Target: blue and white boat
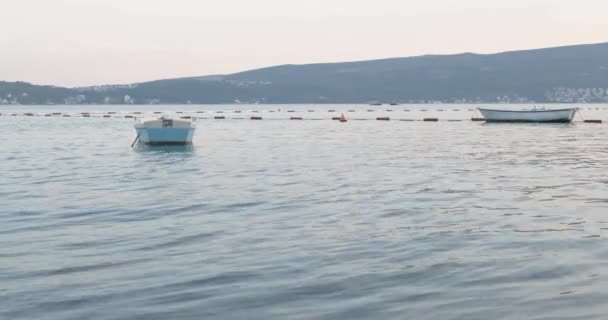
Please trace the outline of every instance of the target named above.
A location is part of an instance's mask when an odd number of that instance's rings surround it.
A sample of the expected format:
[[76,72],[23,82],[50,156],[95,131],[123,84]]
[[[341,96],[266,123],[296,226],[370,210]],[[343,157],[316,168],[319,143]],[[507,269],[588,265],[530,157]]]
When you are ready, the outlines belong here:
[[534,108],[528,109],[515,110],[505,109],[494,109],[478,108],[479,111],[488,122],[544,122],[548,123],[555,122],[563,122],[567,123],[572,121],[578,109],[574,107],[559,109]]
[[137,137],[134,143],[138,141],[145,144],[152,145],[184,145],[191,144],[196,127],[193,121],[181,119],[174,119],[164,116],[157,119],[151,120],[138,120],[135,125],[135,128],[137,132]]

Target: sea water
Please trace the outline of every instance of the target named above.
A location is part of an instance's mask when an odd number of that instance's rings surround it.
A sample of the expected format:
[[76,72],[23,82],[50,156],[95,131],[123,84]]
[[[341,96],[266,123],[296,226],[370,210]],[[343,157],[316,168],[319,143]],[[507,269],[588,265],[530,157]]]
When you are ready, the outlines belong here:
[[[449,122],[442,119],[470,120],[472,106],[454,106],[439,112],[440,106],[392,106],[368,112],[369,106],[81,106],[9,107],[0,110],[0,288],[0,319],[510,319],[597,319],[607,315],[608,283],[608,131],[605,124],[489,124],[467,121]],[[173,112],[202,110],[193,144],[189,147],[129,147],[135,136],[132,120],[117,116],[132,110]],[[115,112],[117,118],[83,117],[10,117],[9,112]],[[601,110],[585,110],[583,115],[606,119],[608,112]],[[419,120],[424,116],[439,117],[439,122],[393,121],[399,119]],[[294,114],[322,120],[289,121]],[[264,121],[247,120],[254,108]],[[345,112],[348,123],[328,120]],[[227,116],[225,120],[211,119],[220,110]],[[392,121],[374,121],[378,115],[389,115]]]

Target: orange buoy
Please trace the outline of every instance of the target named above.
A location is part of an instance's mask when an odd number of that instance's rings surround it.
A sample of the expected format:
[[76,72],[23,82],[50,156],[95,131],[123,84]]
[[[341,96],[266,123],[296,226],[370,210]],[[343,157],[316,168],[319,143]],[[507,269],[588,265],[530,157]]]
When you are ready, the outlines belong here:
[[339,119],[340,122],[347,122],[347,120],[345,116],[343,115],[345,114],[341,114],[341,115]]

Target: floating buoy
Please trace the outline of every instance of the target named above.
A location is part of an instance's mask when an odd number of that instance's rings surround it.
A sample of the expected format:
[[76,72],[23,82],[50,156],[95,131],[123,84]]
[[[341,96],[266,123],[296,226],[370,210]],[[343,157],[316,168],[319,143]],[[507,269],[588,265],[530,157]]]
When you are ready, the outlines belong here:
[[[116,112],[108,112],[108,114],[116,114]],[[58,114],[60,114],[59,112]]]
[[409,112],[411,110],[407,109],[402,110],[405,112]]
[[82,117],[90,117],[90,114],[82,114]]
[[436,122],[439,120],[436,118],[424,118],[423,121],[428,122]]
[[388,109],[387,108],[386,112],[392,112],[394,110]]
[[257,116],[253,116],[249,118],[252,120],[262,120],[262,117]]
[[201,113],[205,113],[205,111],[197,111],[196,113],[203,114]]
[[368,110],[366,111],[368,112],[373,112],[375,111],[370,109]]
[[303,118],[301,117],[290,117],[290,120],[303,120]]
[[348,112],[356,112],[356,110],[348,110]]
[[412,122],[416,120],[412,119],[400,119],[400,121],[403,121]]
[[52,113],[52,115],[61,115],[61,113],[55,112],[57,113]]
[[51,117],[53,115],[51,114],[46,114],[43,116],[47,117]]
[[584,123],[602,123],[602,120],[596,119],[597,120],[590,119],[588,120],[584,120]]
[[157,111],[155,112],[153,113],[155,114],[160,114],[163,112]]
[[224,112],[222,111],[216,111],[216,113],[220,113],[220,114]]
[[485,118],[474,117],[470,119],[473,121],[485,121]]
[[258,113],[260,111],[256,110],[251,111],[254,113]]
[[307,112],[315,112],[315,110],[307,110]]
[[133,118],[133,116],[131,115],[125,115],[124,118]]
[[133,112],[133,114],[141,114],[141,112]]
[[190,119],[193,117],[189,116],[183,116],[179,118],[183,119]]
[[243,111],[239,110],[235,110],[234,113],[240,113]]
[[109,118],[112,116],[108,115],[103,115],[104,118]]
[[388,121],[391,119],[388,117],[377,117],[376,120],[381,121]]
[[225,117],[223,116],[215,116],[214,119],[225,119]]
[[327,111],[329,112],[335,112],[335,110],[331,109],[329,110]]
[[339,120],[342,118],[340,117],[333,117],[330,119],[335,120]]
[[449,119],[448,122],[460,122],[464,120],[456,119]]
[[339,117],[339,121],[343,123],[343,122],[347,122],[347,120],[345,116],[343,115],[345,114],[341,114],[340,119]]
[[295,112],[293,111],[295,110],[289,110],[286,112],[291,113]]
[[34,114],[32,113],[25,113],[26,116],[34,116]]

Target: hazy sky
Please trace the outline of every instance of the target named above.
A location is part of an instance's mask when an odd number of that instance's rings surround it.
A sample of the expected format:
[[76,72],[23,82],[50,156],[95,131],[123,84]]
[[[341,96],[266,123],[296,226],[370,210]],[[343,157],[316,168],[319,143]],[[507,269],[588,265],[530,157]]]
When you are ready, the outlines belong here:
[[227,73],[278,64],[347,61],[429,54],[443,54],[465,52],[487,53],[532,48],[608,41],[608,0],[332,0],[0,0],[0,80],[25,81],[36,83],[75,86],[114,83],[128,83],[165,78]]

